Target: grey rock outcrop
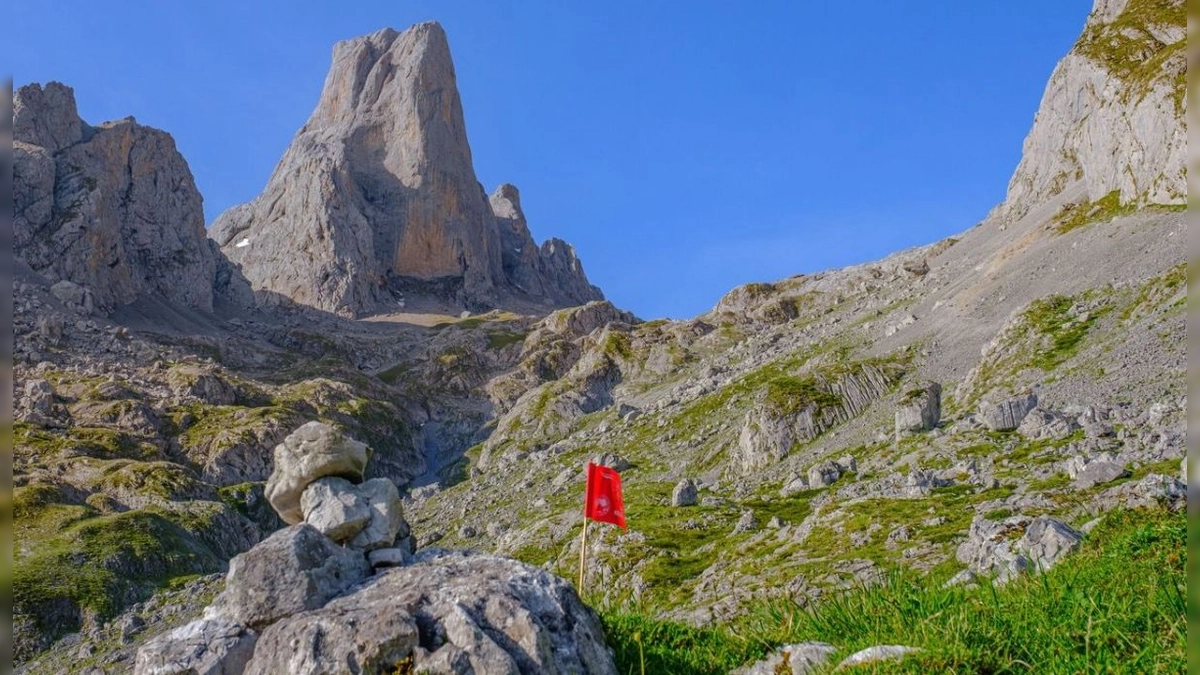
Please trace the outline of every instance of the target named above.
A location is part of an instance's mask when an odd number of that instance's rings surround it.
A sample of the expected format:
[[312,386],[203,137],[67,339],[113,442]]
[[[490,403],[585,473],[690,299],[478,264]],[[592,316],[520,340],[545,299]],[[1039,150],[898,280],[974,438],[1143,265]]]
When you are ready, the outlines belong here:
[[347,479],[336,477],[327,477],[316,480],[304,489],[300,502],[304,522],[338,543],[343,543],[353,538],[363,530],[372,519],[372,509],[368,503]]
[[986,427],[993,431],[1014,431],[1021,425],[1027,414],[1037,406],[1037,396],[1033,392],[1023,395],[1012,397],[996,403],[982,405],[979,414]]
[[132,117],[91,127],[79,118],[72,88],[53,81],[44,87],[37,84],[24,85],[14,93],[14,254],[48,279],[75,285],[56,287],[71,292],[71,305],[108,312],[148,294],[190,307],[211,311],[219,256],[206,237],[201,199],[188,166],[168,133],[137,124]]
[[1185,50],[1186,18],[1182,0],[1159,3],[1130,2],[1126,0],[1096,0],[1083,32],[1069,54],[1056,66],[1044,93],[1032,130],[1025,140],[1021,162],[1012,177],[1001,212],[1016,219],[1077,183],[1083,198],[1094,202],[1115,191],[1120,203],[1186,203],[1187,190],[1184,169],[1187,147],[1183,113],[1186,66]]
[[267,480],[265,494],[272,506],[289,525],[303,522],[304,515],[301,505],[301,497],[307,487],[318,479],[329,476],[343,477],[353,482],[361,481],[371,451],[366,445],[345,435],[328,424],[314,421],[305,424],[289,435],[274,450],[274,470]]
[[616,672],[596,615],[582,603],[568,583],[532,566],[493,556],[430,550],[418,554],[411,565],[390,569],[350,595],[335,599],[320,609],[283,619],[263,632],[246,672],[304,674],[345,671],[369,672],[394,665],[409,657],[414,672],[539,673],[580,673],[608,675]]
[[404,517],[397,487],[387,478],[377,478],[365,482],[356,488],[369,509],[369,519],[365,527],[350,541],[349,546],[358,550],[370,551],[375,549],[392,547],[398,538],[403,539],[409,535],[409,527]]
[[1066,438],[1079,428],[1074,421],[1060,413],[1035,406],[1025,417],[1017,428],[1017,432],[1027,438],[1038,440],[1061,440]]
[[695,483],[690,479],[684,479],[677,484],[673,490],[671,500],[671,505],[677,507],[692,506],[697,503],[697,489]]
[[941,385],[935,382],[931,382],[910,391],[903,398],[900,405],[895,413],[895,433],[898,440],[904,434],[929,430],[936,428],[941,418]]
[[149,641],[138,650],[133,671],[134,675],[240,675],[253,654],[257,636],[255,632],[222,617],[199,619],[163,634]]
[[[887,393],[896,378],[896,372],[863,363],[848,371],[829,375],[817,374],[811,379],[812,388],[820,393],[811,401],[812,391],[799,392],[794,396],[786,393],[774,401],[764,392],[760,400],[745,417],[736,449],[743,473],[752,473],[786,458],[795,443],[810,441],[835,425],[859,415],[867,406]],[[810,477],[810,484],[817,485]]]
[[1078,549],[1084,535],[1056,518],[1048,516],[1029,517],[1025,516],[1013,516],[1000,521],[993,521],[979,516],[973,521],[968,532],[968,539],[957,548],[956,559],[968,565],[968,569],[975,574],[994,577],[998,582],[1004,582],[1032,567],[1036,571],[1043,571],[1050,568],[1068,554]]
[[263,192],[255,201],[226,210],[214,223],[211,235],[257,291],[279,294],[306,305],[353,316],[423,299],[446,309],[478,310],[506,305],[552,307],[580,304],[603,297],[587,280],[572,248],[554,239],[536,248],[528,232],[515,188],[502,185],[490,201],[475,177],[449,46],[441,25],[425,22],[400,33],[390,28],[336,44],[332,64],[316,108],[285,153]]
[[319,608],[370,573],[370,567],[363,552],[340,547],[308,524],[299,524],[278,531],[248,551],[233,558],[226,580],[226,587],[213,603],[216,614],[226,616],[241,625],[258,630],[292,614]]

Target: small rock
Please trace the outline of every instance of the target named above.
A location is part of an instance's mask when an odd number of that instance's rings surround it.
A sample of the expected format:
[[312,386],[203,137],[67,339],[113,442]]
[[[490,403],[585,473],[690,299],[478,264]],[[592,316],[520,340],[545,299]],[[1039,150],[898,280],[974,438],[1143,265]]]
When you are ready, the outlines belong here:
[[373,568],[390,567],[402,566],[408,562],[412,554],[401,547],[390,547],[373,550],[367,553],[368,560]]
[[941,409],[941,385],[936,382],[928,382],[924,386],[909,391],[903,398],[900,406],[895,413],[895,434],[898,441],[905,434],[935,429],[940,421]]
[[672,506],[681,507],[696,505],[698,495],[695,483],[690,479],[684,479],[677,484],[673,491],[671,501]]
[[1128,471],[1124,465],[1113,461],[1099,460],[1087,463],[1082,470],[1077,472],[1074,485],[1078,489],[1087,489],[1097,485],[1110,482],[1129,475]]
[[826,461],[810,468],[808,472],[808,483],[814,487],[828,486],[837,481],[841,475],[841,469],[835,463]]
[[758,529],[758,523],[753,511],[746,509],[741,515],[733,531],[734,534],[749,532]]
[[985,405],[980,409],[979,414],[985,426],[992,431],[1012,431],[1018,428],[1028,413],[1037,407],[1037,395],[1031,392],[1024,395],[1010,398],[995,404]]
[[1026,553],[1030,561],[1038,571],[1043,571],[1050,568],[1065,556],[1079,548],[1083,539],[1083,534],[1055,518],[1043,515],[1036,518],[1030,523],[1017,546]]
[[847,455],[834,461],[835,464],[842,474],[850,472],[857,472],[857,463],[855,458],[851,455]]
[[795,644],[783,645],[767,658],[752,665],[735,670],[731,675],[776,675],[780,673],[789,673],[793,675],[806,675],[825,665],[836,649],[833,645],[822,642],[806,642]]
[[305,522],[336,542],[343,543],[356,536],[371,521],[371,509],[368,503],[349,481],[338,477],[326,477],[313,482],[303,491],[300,502]]

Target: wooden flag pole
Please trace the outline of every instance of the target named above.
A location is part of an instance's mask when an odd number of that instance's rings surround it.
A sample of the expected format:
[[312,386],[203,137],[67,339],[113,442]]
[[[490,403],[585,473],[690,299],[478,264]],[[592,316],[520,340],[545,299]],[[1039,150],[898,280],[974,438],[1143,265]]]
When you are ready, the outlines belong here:
[[586,555],[586,545],[588,524],[588,520],[585,514],[581,542],[580,568],[578,590],[580,598],[582,599],[583,593],[585,573]]

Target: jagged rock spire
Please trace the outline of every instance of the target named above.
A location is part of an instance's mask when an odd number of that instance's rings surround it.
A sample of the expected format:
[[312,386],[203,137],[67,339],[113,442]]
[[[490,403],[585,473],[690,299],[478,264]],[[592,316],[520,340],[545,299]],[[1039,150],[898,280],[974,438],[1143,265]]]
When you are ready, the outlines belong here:
[[401,33],[389,28],[335,45],[333,63],[316,108],[279,163],[263,194],[251,203],[228,210],[213,225],[212,236],[258,290],[282,295],[312,306],[353,316],[392,307],[402,298],[424,297],[447,306],[474,309],[510,305],[550,307],[579,304],[602,296],[587,281],[575,259],[572,279],[546,278],[546,274],[561,269],[560,254],[544,254],[532,245],[523,217],[514,220],[510,211],[498,218],[474,173],[453,66],[444,30],[436,23],[421,23]]

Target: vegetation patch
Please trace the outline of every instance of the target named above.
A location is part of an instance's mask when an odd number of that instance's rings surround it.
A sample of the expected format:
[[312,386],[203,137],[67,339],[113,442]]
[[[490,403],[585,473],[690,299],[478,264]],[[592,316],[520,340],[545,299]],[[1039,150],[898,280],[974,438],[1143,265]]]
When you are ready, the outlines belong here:
[[[1182,32],[1186,27],[1186,12],[1184,4],[1170,0],[1130,0],[1122,11],[1110,24],[1093,23],[1087,27],[1075,46],[1075,51],[1098,63],[1115,76],[1125,81],[1129,86],[1124,95],[1129,99],[1140,100],[1156,82],[1165,76],[1172,76],[1176,89],[1177,109],[1182,109],[1181,93],[1186,85],[1180,82],[1179,71],[1186,73],[1185,56],[1186,38],[1169,44],[1160,41],[1152,27],[1175,27]],[[1174,72],[1166,65],[1174,59],[1179,61]]]
[[1056,295],[1034,301],[1026,311],[1024,316],[1033,331],[1044,338],[1041,345],[1036,349],[1030,364],[1048,372],[1075,355],[1082,341],[1090,329],[1101,316],[1112,309],[1111,305],[1105,305],[1087,313],[1087,318],[1071,316],[1071,309],[1077,302],[1069,296]]
[[1162,510],[1111,512],[1085,541],[1083,549],[1044,574],[1025,576],[998,588],[985,582],[979,588],[943,587],[941,575],[892,574],[886,584],[855,588],[803,608],[787,599],[758,603],[746,619],[713,629],[697,629],[625,609],[600,610],[609,642],[616,654],[618,673],[639,673],[643,657],[648,673],[723,673],[764,656],[770,648],[789,643],[818,640],[838,646],[833,663],[859,649],[878,644],[904,644],[923,650],[900,661],[879,663],[853,672],[892,673],[958,672],[973,673],[1183,672],[1186,668],[1187,624],[1186,515]]
[[[13,579],[14,611],[32,618],[40,633],[52,639],[64,633],[78,630],[83,623],[110,618],[124,606],[142,599],[174,577],[219,569],[222,562],[219,557],[163,514],[151,509],[77,519],[39,541],[18,540]],[[57,518],[61,509],[81,508],[51,505],[40,510],[38,518]]]
[[501,350],[511,345],[524,343],[527,333],[514,332],[496,329],[487,331],[487,339],[488,349],[495,351]]
[[1120,190],[1114,190],[1094,202],[1087,202],[1066,204],[1057,212],[1053,218],[1055,229],[1059,234],[1064,234],[1093,223],[1110,221],[1119,216],[1127,215],[1135,210],[1135,206],[1131,204],[1123,204],[1120,199]]
[[771,409],[782,414],[795,414],[814,406],[817,412],[824,408],[842,405],[841,397],[829,391],[827,385],[814,377],[801,378],[783,376],[767,382],[765,401]]

